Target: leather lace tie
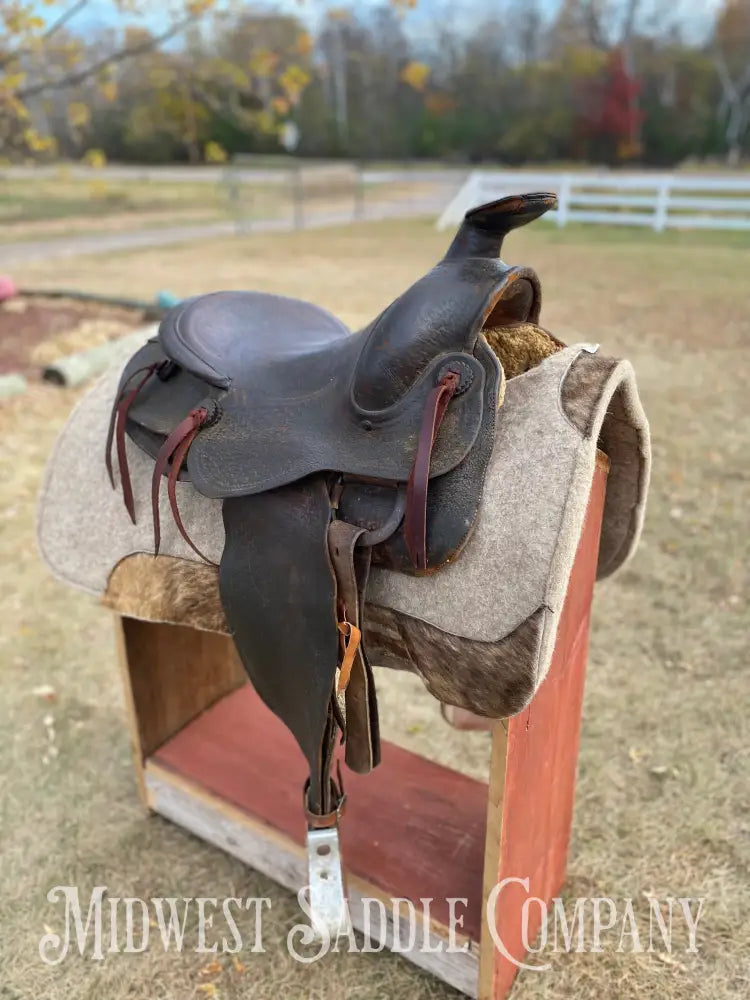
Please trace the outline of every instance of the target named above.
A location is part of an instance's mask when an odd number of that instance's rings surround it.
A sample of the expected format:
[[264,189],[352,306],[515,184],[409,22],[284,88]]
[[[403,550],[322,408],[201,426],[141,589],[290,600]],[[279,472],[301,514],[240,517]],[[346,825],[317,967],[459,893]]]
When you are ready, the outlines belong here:
[[[124,503],[133,524],[136,522],[133,493],[127,458],[125,435],[128,413],[136,397],[161,364],[155,363],[138,369],[130,375],[116,399],[111,413],[106,442],[105,464],[113,490],[115,485],[112,461],[112,444],[116,435],[116,450]],[[135,387],[128,389],[134,378],[141,373],[142,377]]]
[[434,445],[449,403],[458,389],[460,377],[456,372],[448,371],[427,398],[423,415],[416,454],[408,481],[404,522],[404,537],[407,550],[415,568],[422,571],[427,569],[427,546],[426,541],[427,501],[431,458]]
[[164,442],[155,460],[152,482],[152,506],[154,530],[154,554],[158,556],[161,537],[159,501],[161,479],[169,464],[168,479],[167,483],[170,506],[175,523],[183,538],[193,551],[209,564],[215,565],[193,542],[183,524],[177,503],[176,486],[185,457],[194,439],[201,428],[209,419],[209,410],[205,407],[198,407],[190,412],[172,431]]

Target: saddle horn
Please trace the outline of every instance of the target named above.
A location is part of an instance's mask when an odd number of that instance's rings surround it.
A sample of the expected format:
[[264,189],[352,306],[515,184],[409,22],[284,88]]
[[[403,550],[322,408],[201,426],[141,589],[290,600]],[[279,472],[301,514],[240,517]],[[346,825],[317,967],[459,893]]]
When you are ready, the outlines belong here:
[[554,193],[540,192],[506,197],[480,206],[467,212],[459,230],[445,255],[445,260],[475,257],[488,258],[499,258],[504,238],[511,231],[535,220],[550,210],[557,207],[557,197]]

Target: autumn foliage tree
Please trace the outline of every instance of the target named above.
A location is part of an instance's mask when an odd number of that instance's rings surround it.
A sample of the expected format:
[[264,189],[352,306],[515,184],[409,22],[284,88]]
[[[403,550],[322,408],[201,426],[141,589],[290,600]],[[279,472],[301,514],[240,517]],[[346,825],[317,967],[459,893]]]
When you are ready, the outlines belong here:
[[[310,157],[385,158],[435,157],[514,164],[555,160],[618,164],[637,161],[666,167],[691,156],[725,158],[736,165],[750,149],[750,0],[720,0],[686,31],[675,14],[675,0],[499,0],[437,5],[417,0],[381,0],[366,4],[350,0],[300,0],[299,7],[270,3],[257,8],[246,0],[167,0],[158,6],[146,0],[0,0],[0,159],[83,158],[94,164],[110,159],[143,162],[219,162],[241,153],[279,153],[281,133],[298,135],[297,154]],[[109,8],[104,27],[96,28],[90,12]]]
[[589,123],[591,134],[596,137],[603,146],[608,159],[620,162],[636,158],[641,150],[638,136],[643,117],[638,105],[638,97],[641,91],[641,84],[628,72],[622,49],[618,48],[610,53],[606,68],[597,89],[599,96],[595,113]]
[[[237,128],[271,130],[296,105],[311,76],[303,64],[311,47],[308,33],[293,18],[235,18],[231,37],[224,35],[225,47],[232,46],[234,52],[218,51],[204,40],[203,31],[210,19],[212,34],[231,11],[216,0],[180,0],[162,8],[160,14],[168,14],[168,26],[156,33],[146,25],[154,7],[136,0],[111,0],[111,6],[125,26],[112,37],[102,36],[93,47],[74,29],[89,5],[89,0],[43,0],[0,0],[0,155],[9,158],[58,154],[61,143],[68,154],[83,153],[93,164],[102,160],[101,151],[86,148],[95,117],[98,121],[97,133],[107,129],[108,109],[122,138],[137,144],[144,135],[161,135],[177,156],[183,152],[190,161],[221,160],[226,156],[220,144],[209,135],[218,116]],[[124,93],[129,98],[127,112],[116,105]],[[182,45],[167,45],[179,37]],[[283,38],[276,37],[281,23]]]

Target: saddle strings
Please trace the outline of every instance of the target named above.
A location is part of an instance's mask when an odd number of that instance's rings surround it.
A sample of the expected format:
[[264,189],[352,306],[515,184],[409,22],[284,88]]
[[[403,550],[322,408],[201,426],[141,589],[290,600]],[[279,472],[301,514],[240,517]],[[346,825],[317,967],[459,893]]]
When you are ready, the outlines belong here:
[[[161,478],[169,464],[168,483],[168,498],[175,523],[183,539],[198,556],[211,565],[215,565],[192,541],[182,521],[177,501],[176,486],[181,469],[190,446],[198,432],[209,417],[209,412],[204,406],[193,410],[171,433],[164,442],[156,458],[152,482],[152,507],[153,515],[155,555],[159,552],[161,538],[159,500]],[[129,376],[115,400],[111,413],[106,442],[105,463],[111,486],[115,488],[114,470],[112,460],[112,446],[115,442],[124,503],[132,523],[136,523],[133,489],[129,469],[125,439],[128,414],[137,396],[153,375],[172,361],[154,363],[137,369]],[[143,375],[134,388],[128,388],[138,375]]]
[[[426,524],[430,466],[433,448],[449,403],[459,387],[459,375],[449,370],[427,398],[420,429],[417,450],[408,481],[404,519],[404,535],[407,551],[416,570],[427,570]],[[152,480],[152,503],[155,554],[159,553],[161,534],[159,500],[161,479],[169,465],[167,489],[171,512],[180,534],[193,551],[208,564],[215,565],[193,542],[184,526],[177,501],[176,484],[187,453],[198,432],[210,417],[205,406],[193,410],[173,430],[164,442],[156,458]],[[132,523],[136,523],[134,501],[125,445],[125,431],[128,413],[137,395],[162,363],[154,363],[132,373],[115,401],[108,430],[106,448],[106,465],[111,484],[115,486],[111,454],[113,439],[116,435],[116,448],[124,502]],[[126,392],[127,386],[139,373],[143,376],[135,387]]]
[[[138,369],[129,376],[115,400],[111,413],[106,442],[105,463],[112,488],[115,488],[114,472],[112,462],[112,445],[116,433],[116,447],[120,479],[122,486],[124,503],[133,524],[136,523],[134,500],[126,450],[125,432],[128,413],[136,397],[161,364],[158,362]],[[136,376],[144,373],[136,387],[127,391],[128,387]]]
[[159,499],[161,480],[169,464],[168,483],[168,497],[173,518],[182,537],[194,552],[208,564],[215,565],[195,544],[190,537],[182,521],[177,501],[176,486],[185,457],[200,428],[209,420],[209,411],[205,406],[194,409],[173,430],[164,442],[156,458],[152,480],[152,507],[154,530],[154,554],[158,556],[161,539]]
[[426,524],[427,520],[427,500],[431,457],[435,442],[449,403],[459,387],[460,378],[456,372],[448,371],[432,391],[426,402],[419,434],[417,450],[408,481],[406,499],[406,509],[404,517],[404,539],[407,551],[416,570],[427,570]]

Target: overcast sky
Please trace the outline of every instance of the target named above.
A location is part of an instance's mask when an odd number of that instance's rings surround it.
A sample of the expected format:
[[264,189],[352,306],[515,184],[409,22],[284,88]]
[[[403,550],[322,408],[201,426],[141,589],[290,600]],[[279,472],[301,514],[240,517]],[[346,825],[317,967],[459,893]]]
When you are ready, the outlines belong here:
[[[509,7],[518,6],[524,0],[418,0],[416,9],[403,11],[405,29],[415,37],[426,34],[437,16],[443,24],[447,18],[457,31],[468,31],[478,22]],[[657,11],[667,11],[671,23],[680,23],[688,36],[696,40],[705,34],[723,0],[641,0],[640,23],[647,27]],[[283,0],[273,3],[247,3],[250,10],[260,7],[293,13],[314,28],[330,6],[347,7],[357,10],[382,5],[382,0]],[[133,22],[132,15],[118,14],[110,0],[90,0],[89,4],[71,24],[81,30]],[[155,30],[164,29],[169,23],[169,3],[144,0],[142,22]],[[560,8],[562,0],[539,0],[541,8],[551,20]],[[54,16],[50,9],[40,5],[48,17]],[[660,21],[663,25],[663,12]]]

